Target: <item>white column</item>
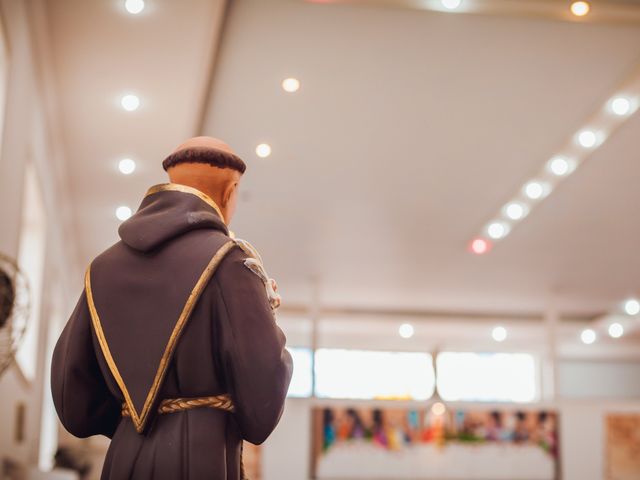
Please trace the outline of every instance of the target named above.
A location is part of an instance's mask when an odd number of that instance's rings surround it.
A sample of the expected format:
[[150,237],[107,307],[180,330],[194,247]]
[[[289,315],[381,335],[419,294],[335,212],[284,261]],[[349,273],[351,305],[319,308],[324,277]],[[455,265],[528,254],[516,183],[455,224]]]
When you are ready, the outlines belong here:
[[311,360],[312,398],[316,398],[316,377],[315,368],[316,364],[315,359],[315,353],[318,347],[318,332],[320,317],[320,283],[318,277],[313,277],[311,283],[312,290],[311,295],[311,300],[309,310],[309,318],[311,322],[311,347],[312,355]]
[[558,353],[558,334],[559,314],[555,302],[551,301],[548,306],[544,316],[544,327],[546,331],[546,348],[542,363],[542,381],[541,383],[542,391],[541,399],[546,401],[553,402],[559,399]]

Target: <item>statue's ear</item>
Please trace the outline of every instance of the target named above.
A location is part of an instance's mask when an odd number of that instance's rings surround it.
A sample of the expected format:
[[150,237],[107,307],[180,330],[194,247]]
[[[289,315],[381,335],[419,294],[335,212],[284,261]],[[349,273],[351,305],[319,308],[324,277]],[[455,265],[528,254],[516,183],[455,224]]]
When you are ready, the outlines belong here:
[[237,185],[237,182],[233,181],[227,183],[224,189],[222,197],[222,207],[226,207],[228,205],[231,198]]

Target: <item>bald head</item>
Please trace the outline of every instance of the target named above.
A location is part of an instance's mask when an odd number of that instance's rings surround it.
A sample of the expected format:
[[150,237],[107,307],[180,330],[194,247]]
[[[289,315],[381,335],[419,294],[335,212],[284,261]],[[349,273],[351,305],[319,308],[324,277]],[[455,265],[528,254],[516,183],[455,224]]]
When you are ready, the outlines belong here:
[[197,136],[199,137],[194,137],[187,140],[178,146],[172,153],[173,154],[182,150],[194,148],[205,149],[211,149],[216,150],[230,154],[235,155],[235,153],[228,144],[219,139],[206,136]]
[[235,153],[230,146],[221,140],[211,137],[201,136],[189,139],[177,147],[163,162],[163,167],[167,172],[171,182],[196,188],[206,194],[214,200],[223,214],[225,223],[229,224],[235,211],[238,187],[242,175],[246,169],[246,165]]

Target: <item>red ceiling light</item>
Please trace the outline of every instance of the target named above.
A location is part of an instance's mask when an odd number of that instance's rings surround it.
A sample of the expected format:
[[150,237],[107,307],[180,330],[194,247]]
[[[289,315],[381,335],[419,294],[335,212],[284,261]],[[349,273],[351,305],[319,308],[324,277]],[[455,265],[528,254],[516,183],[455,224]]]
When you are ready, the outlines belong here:
[[488,240],[483,238],[476,238],[470,244],[469,248],[471,252],[477,255],[481,255],[487,253],[491,248],[492,243]]

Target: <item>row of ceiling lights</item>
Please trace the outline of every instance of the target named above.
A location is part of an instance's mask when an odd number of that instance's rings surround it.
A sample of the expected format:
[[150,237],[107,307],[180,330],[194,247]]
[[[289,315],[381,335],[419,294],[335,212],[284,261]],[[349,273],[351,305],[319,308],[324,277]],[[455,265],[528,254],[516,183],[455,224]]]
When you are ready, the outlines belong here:
[[[139,97],[132,93],[127,93],[121,97],[120,102],[122,109],[128,112],[133,112],[139,109],[141,102]],[[137,15],[143,12],[146,6],[144,0],[125,0],[124,5],[126,11],[132,15]],[[130,175],[136,171],[136,162],[130,158],[124,158],[118,161],[118,170],[124,175]],[[282,81],[281,86],[284,91],[291,94],[298,92],[301,86],[300,81],[295,78],[287,78]],[[132,209],[128,206],[122,205],[116,208],[115,216],[119,220],[124,221],[131,217]],[[256,146],[255,151],[256,155],[261,158],[266,158],[270,156],[272,152],[271,146],[267,143],[261,143]]]
[[[480,255],[487,253],[491,248],[494,242],[505,238],[511,231],[513,226],[528,215],[536,203],[547,197],[558,183],[576,170],[579,164],[578,156],[562,155],[556,155],[547,161],[543,170],[536,177],[525,183],[516,197],[503,206],[496,218],[486,225],[482,234],[472,240],[469,247],[471,252]],[[574,143],[587,152],[599,147],[607,138],[604,129],[590,127],[580,130],[574,137]],[[617,117],[626,117],[635,111],[638,106],[638,98],[621,95],[616,95],[607,104],[606,108],[609,113]]]
[[[571,174],[578,167],[578,159],[567,155],[557,155],[548,161],[543,172],[538,176],[525,184],[516,198],[505,205],[495,219],[485,226],[483,233],[471,241],[469,248],[471,252],[480,255],[484,254],[490,251],[495,241],[505,238],[511,231],[514,224],[527,216],[534,204],[548,196],[559,180]],[[621,94],[614,97],[607,103],[607,111],[617,117],[624,117],[633,113],[638,106],[638,98]],[[579,131],[574,138],[575,143],[586,150],[591,150],[601,145],[607,139],[603,129],[595,129],[591,127]],[[589,14],[592,8],[588,1],[574,1],[569,4],[569,8],[572,14],[578,17],[583,17]],[[463,6],[463,0],[441,0],[442,5],[449,10],[455,10]]]
[[[640,301],[635,298],[630,298],[624,302],[622,309],[627,316],[632,317],[636,317],[640,312]],[[613,338],[619,338],[623,336],[625,332],[624,326],[620,323],[616,321],[609,324],[606,328],[608,335]],[[580,337],[583,343],[589,345],[595,343],[598,338],[598,332],[592,328],[587,328],[582,331]]]
[[[502,208],[500,218],[489,223],[485,228],[484,233],[473,240],[470,245],[471,252],[480,255],[488,252],[492,246],[492,242],[502,239],[509,234],[514,223],[525,218],[532,208],[532,203],[541,200],[550,194],[553,187],[561,177],[565,177],[572,173],[578,166],[578,160],[561,154],[550,159],[545,166],[545,170],[542,175],[526,183],[522,188],[521,194],[525,198],[520,197],[508,203]],[[575,142],[584,149],[593,149],[599,146],[605,141],[606,137],[604,131],[588,128],[580,131],[575,135]],[[623,117],[632,113],[638,106],[638,99],[621,95],[612,98],[608,104],[608,111],[617,116]],[[572,1],[569,8],[572,14],[578,17],[583,17],[589,14],[592,6],[586,1]],[[580,332],[580,339],[584,344],[589,345],[595,343],[598,338],[598,332],[590,327]],[[624,304],[624,312],[631,317],[640,314],[640,302],[636,299],[629,299]],[[618,322],[612,322],[607,327],[607,334],[612,338],[616,339],[624,336],[624,326]],[[504,341],[508,335],[505,327],[497,326],[492,331],[492,338],[498,342]],[[449,10],[459,9],[463,4],[463,0],[441,0],[442,5]],[[406,324],[401,327],[400,335],[407,339],[414,333],[411,326],[411,335],[405,336],[409,330]]]
[[[583,17],[589,14],[591,10],[591,4],[587,1],[574,1],[569,3],[569,10],[574,16],[579,17]],[[456,10],[464,6],[464,0],[441,0],[440,2],[443,7],[448,10]]]
[[[640,314],[640,301],[634,298],[628,300],[623,304],[623,309],[626,314],[633,317]],[[592,344],[598,339],[598,334],[594,329],[588,328],[581,331],[580,338],[583,343],[588,345]],[[624,336],[624,326],[617,322],[613,322],[607,327],[607,332],[610,337],[616,339]],[[508,335],[507,329],[502,326],[495,326],[491,332],[491,336],[495,342],[502,342],[506,340]],[[415,331],[413,325],[409,323],[402,323],[398,329],[398,334],[403,338],[407,339],[413,337]]]

